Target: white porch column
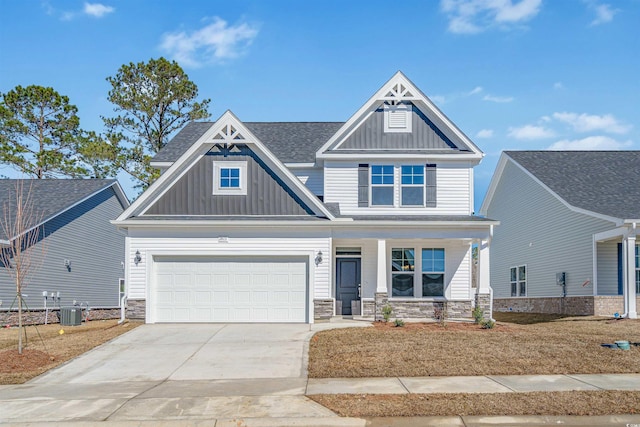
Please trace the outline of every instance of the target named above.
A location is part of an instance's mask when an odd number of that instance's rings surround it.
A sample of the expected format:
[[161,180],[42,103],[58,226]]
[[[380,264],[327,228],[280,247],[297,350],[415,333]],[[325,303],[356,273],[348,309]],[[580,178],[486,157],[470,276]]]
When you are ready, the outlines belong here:
[[388,293],[387,284],[387,271],[386,248],[386,241],[382,239],[377,241],[377,268],[376,293]]
[[623,285],[624,303],[625,310],[628,318],[635,319],[637,318],[635,279],[635,253],[636,235],[629,235],[623,240],[624,270],[624,281]]
[[479,251],[478,268],[478,275],[477,294],[486,294],[490,293],[490,245],[489,240],[484,240],[479,243],[478,247]]

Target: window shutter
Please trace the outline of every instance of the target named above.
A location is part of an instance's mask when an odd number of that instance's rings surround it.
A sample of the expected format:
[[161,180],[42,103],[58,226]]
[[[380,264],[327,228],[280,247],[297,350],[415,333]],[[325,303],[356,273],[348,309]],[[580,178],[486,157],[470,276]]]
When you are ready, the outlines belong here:
[[437,207],[437,183],[436,164],[426,164],[425,174],[426,194],[425,203],[426,201],[426,207]]
[[369,164],[358,164],[358,207],[369,207]]

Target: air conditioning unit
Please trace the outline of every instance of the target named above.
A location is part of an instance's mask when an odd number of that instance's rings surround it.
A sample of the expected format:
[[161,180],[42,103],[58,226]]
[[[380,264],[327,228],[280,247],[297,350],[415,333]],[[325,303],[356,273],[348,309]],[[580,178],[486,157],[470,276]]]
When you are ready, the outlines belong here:
[[76,326],[81,325],[82,321],[82,309],[79,307],[62,307],[60,310],[60,326]]

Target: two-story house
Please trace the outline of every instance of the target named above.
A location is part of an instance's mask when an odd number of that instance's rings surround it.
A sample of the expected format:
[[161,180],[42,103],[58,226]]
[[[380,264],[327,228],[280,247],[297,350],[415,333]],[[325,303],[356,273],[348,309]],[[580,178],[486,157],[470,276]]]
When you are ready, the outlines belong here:
[[[446,307],[448,317],[470,317],[474,304],[480,304],[490,315],[489,245],[495,221],[473,216],[473,169],[484,155],[402,72],[398,72],[345,123],[270,123],[242,122],[229,110],[213,123],[189,123],[152,161],[163,173],[114,223],[126,232],[128,316],[152,322],[310,322],[341,314],[380,318],[382,306],[391,305],[394,318],[432,318],[435,311]],[[473,245],[478,245],[479,277],[477,288],[472,285]]]

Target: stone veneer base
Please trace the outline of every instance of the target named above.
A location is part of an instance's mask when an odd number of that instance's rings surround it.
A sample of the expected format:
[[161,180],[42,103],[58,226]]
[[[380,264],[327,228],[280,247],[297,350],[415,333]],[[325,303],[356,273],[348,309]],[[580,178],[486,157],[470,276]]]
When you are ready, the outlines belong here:
[[[537,298],[533,297],[521,298],[500,298],[494,299],[493,309],[497,312],[510,312],[560,314],[577,315],[614,316],[616,313],[623,314],[624,310],[624,303],[623,296],[570,296],[566,297],[549,297]],[[636,305],[640,308],[640,296],[636,296]]]
[[[120,319],[121,313],[119,308],[92,309],[89,312],[89,321],[96,320]],[[39,309],[37,310],[23,311],[23,325],[39,325],[45,323],[45,309]],[[11,311],[0,311],[0,326],[18,326],[18,314],[16,309]],[[57,308],[48,310],[47,323],[59,323],[58,313],[60,309]]]

